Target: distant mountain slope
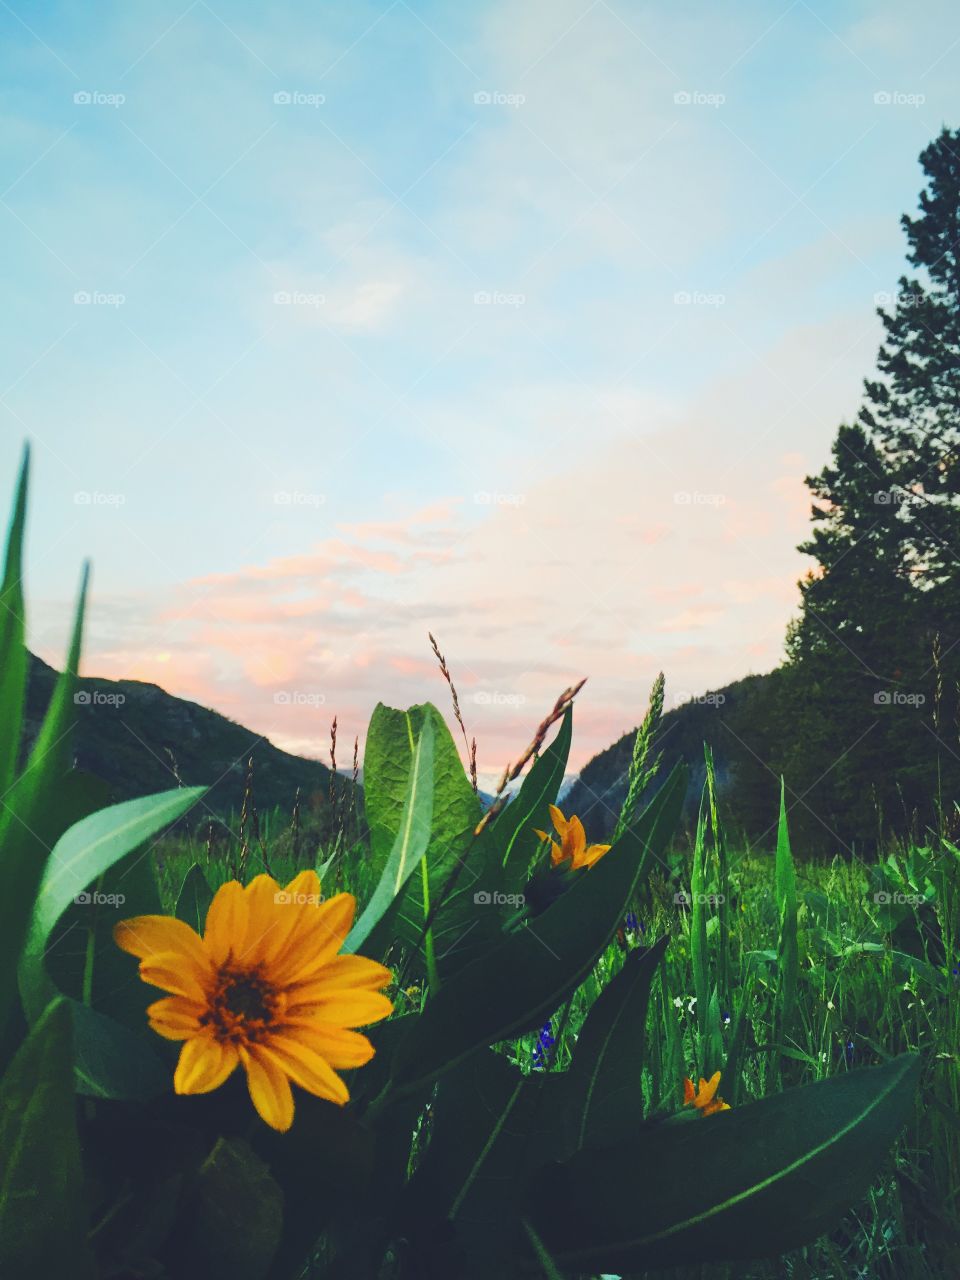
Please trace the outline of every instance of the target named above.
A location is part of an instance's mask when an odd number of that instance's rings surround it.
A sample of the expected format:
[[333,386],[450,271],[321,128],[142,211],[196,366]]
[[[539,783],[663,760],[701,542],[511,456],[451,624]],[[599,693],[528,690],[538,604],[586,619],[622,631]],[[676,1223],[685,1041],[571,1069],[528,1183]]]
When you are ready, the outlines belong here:
[[[706,740],[713,748],[720,792],[728,801],[727,819],[752,829],[775,812],[776,781],[769,776],[769,805],[762,799],[760,815],[746,814],[738,788],[730,785],[749,772],[754,783],[758,764],[749,747],[750,723],[768,701],[778,675],[774,673],[749,676],[665,713],[656,745],[663,749],[663,765],[651,788],[653,793],[679,758],[686,761],[691,771],[691,783],[686,800],[685,819],[688,826],[694,824],[701,790],[705,779],[703,744]],[[563,812],[579,814],[591,840],[600,840],[611,835],[626,794],[627,776],[636,730],[630,731],[587,763],[564,797]]]
[[[247,759],[254,758],[254,791],[256,806],[262,813],[276,805],[291,809],[298,786],[305,799],[315,792],[327,793],[330,772],[323,764],[287,753],[254,732],[203,706],[174,696],[155,685],[138,681],[80,678],[74,744],[76,766],[97,775],[109,785],[112,800],[118,801],[175,787],[178,774],[184,785],[209,785],[206,804],[216,812],[239,811],[242,803]],[[57,672],[40,659],[31,655],[26,704],[26,741],[32,744],[50,699]]]

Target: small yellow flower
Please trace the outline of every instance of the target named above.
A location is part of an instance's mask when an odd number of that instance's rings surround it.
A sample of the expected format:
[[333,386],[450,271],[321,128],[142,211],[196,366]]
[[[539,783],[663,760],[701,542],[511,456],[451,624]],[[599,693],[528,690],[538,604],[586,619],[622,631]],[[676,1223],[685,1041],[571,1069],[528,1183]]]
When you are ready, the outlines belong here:
[[152,915],[130,918],[115,925],[114,939],[122,949],[138,957],[141,980],[172,994],[147,1008],[151,1028],[166,1039],[184,1042],[173,1080],[177,1094],[207,1093],[222,1085],[239,1065],[244,1069],[252,1102],[266,1124],[282,1132],[290,1128],[295,1108],[290,1083],[341,1106],[349,1100],[348,1088],[336,1071],[360,1067],[375,1054],[369,1039],[352,1029],[388,1018],[394,1006],[380,991],[392,981],[391,970],[365,957],[338,954],[352,925],[357,901],[345,892],[322,903],[317,873],[305,870],[283,890],[270,875],[258,875],[244,888],[236,879],[220,886],[208,909],[203,936],[175,917]]
[[597,844],[587,845],[585,831],[581,821],[576,815],[567,820],[558,806],[550,805],[550,812],[552,821],[560,840],[559,844],[543,831],[535,829],[536,834],[543,840],[551,840],[551,861],[554,868],[565,864],[565,870],[574,870],[593,866],[612,846],[608,844]]
[[698,1090],[689,1078],[685,1078],[683,1083],[684,1095],[684,1105],[692,1105],[704,1116],[710,1115],[720,1111],[730,1109],[729,1105],[716,1093],[722,1073],[718,1070],[708,1081],[700,1077]]

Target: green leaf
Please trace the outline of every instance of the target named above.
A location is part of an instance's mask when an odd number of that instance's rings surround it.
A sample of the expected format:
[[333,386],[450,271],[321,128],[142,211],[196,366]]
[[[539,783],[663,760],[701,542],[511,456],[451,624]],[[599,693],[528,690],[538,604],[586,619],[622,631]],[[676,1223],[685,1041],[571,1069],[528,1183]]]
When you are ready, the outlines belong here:
[[[844,1212],[866,1192],[888,1150],[911,1113],[920,1067],[919,1057],[907,1054],[874,1068],[846,1073],[707,1117],[649,1127],[638,1141],[599,1151],[584,1150],[566,1164],[541,1173],[531,1191],[533,1206],[530,1216],[560,1268],[572,1271],[627,1271],[774,1256],[807,1243],[834,1226]],[[576,1214],[557,1214],[556,1204],[576,1204]]]
[[185,1280],[209,1280],[214,1276],[224,1276],[234,1280],[262,1280],[268,1273],[283,1232],[283,1196],[268,1167],[242,1138],[220,1138],[184,1195],[187,1215],[176,1227],[176,1266],[170,1272]]
[[56,682],[47,712],[23,774],[0,799],[0,874],[3,878],[3,892],[0,896],[0,1038],[16,996],[17,964],[29,926],[36,895],[52,845],[58,836],[58,785],[70,765],[70,738],[75,712],[73,700],[80,651],[88,572],[85,566],[66,665]]
[[548,909],[456,974],[427,1004],[416,1026],[398,1050],[397,1069],[406,1090],[451,1068],[477,1049],[540,1025],[581,982],[618,927],[629,898],[677,825],[686,784],[686,770],[680,763],[641,816],[593,867],[576,875],[571,888]]
[[[461,860],[471,842],[480,816],[480,803],[466,775],[456,745],[441,715],[432,704],[417,705],[403,712],[380,704],[374,711],[368,735],[364,765],[364,791],[373,866],[384,865],[399,821],[414,761],[415,742],[428,723],[433,731],[433,809],[427,850],[416,875],[405,888],[392,925],[396,940],[409,947],[426,947],[428,970],[435,967],[436,956],[457,940],[462,930],[463,889],[450,893],[434,916],[429,934],[424,938],[425,921],[441,889],[448,883],[452,874],[461,870]],[[437,982],[435,970],[430,981]]]
[[13,513],[7,541],[3,577],[0,586],[0,727],[0,796],[5,796],[14,779],[19,749],[26,684],[28,658],[25,643],[25,610],[22,583],[22,555],[29,468],[29,449],[25,447],[18,480]]
[[559,730],[549,748],[534,763],[517,794],[489,827],[491,838],[497,843],[502,865],[507,871],[507,891],[522,887],[532,861],[540,849],[540,839],[535,833],[536,828],[548,830],[552,827],[548,808],[556,802],[566,769],[572,737],[572,707],[568,707],[563,716]]
[[775,869],[775,892],[779,915],[778,960],[779,971],[778,1012],[779,1029],[777,1039],[782,1041],[792,1022],[795,1004],[799,965],[797,922],[798,911],[795,869],[791,849],[787,824],[784,782],[782,778]]
[[[387,803],[376,781],[372,780],[374,795],[380,794],[383,799],[374,802],[373,811],[378,814],[378,842],[382,844],[385,836],[388,811],[395,824],[392,830],[390,851],[383,864],[383,870],[374,892],[346,940],[343,951],[355,952],[362,947],[369,952],[376,950],[372,932],[396,901],[390,913],[391,932],[399,918],[399,904],[406,900],[401,895],[412,875],[430,847],[432,816],[434,812],[434,731],[432,721],[424,718],[412,755],[412,764],[404,775],[404,801],[399,811]],[[371,783],[367,779],[365,763],[365,793],[368,797]],[[378,930],[377,946],[381,945],[383,930]],[[377,763],[374,768],[387,768],[383,763]],[[389,711],[378,706],[374,719],[379,711]]]
[[[84,958],[90,958],[98,915],[97,896],[131,898],[131,885],[138,872],[124,874],[122,890],[109,892],[106,884],[91,892],[87,891],[105,872],[187,811],[205,793],[205,788],[181,788],[124,802],[96,812],[76,823],[57,841],[37,895],[31,926],[20,967],[20,984],[25,1008],[31,1020],[38,1016],[53,989],[44,969],[44,956],[54,929],[68,908],[77,907],[78,929],[73,930]],[[113,905],[112,920],[139,913],[135,901],[123,902],[123,914]],[[126,962],[121,972],[136,974]],[[138,871],[141,877],[148,871],[145,866]]]
[[88,1006],[73,1000],[68,1000],[74,1027],[73,1045],[76,1089],[78,1093],[93,1097],[141,1101],[172,1091],[173,1067],[163,1063],[153,1046],[162,1043],[156,1035],[145,1028],[137,1032]]
[[505,920],[516,915],[533,864],[543,851],[535,829],[550,829],[550,805],[556,802],[566,769],[572,734],[572,708],[567,708],[555,738],[546,751],[536,759],[518,792],[465,851],[439,894],[443,907],[441,927],[437,945],[438,961],[445,979],[491,947],[503,932]]
[[567,1100],[565,1111],[568,1151],[572,1153],[582,1147],[614,1144],[642,1126],[644,1115],[641,1075],[645,1062],[646,1017],[651,983],[669,940],[665,936],[646,951],[631,951],[618,974],[606,986],[589,1011],[578,1037],[567,1079]]
[[455,1273],[481,1277],[507,1274],[508,1260],[519,1244],[519,1219],[526,1179],[555,1154],[564,1075],[549,1073],[524,1075],[503,1056],[486,1048],[459,1065],[441,1080],[433,1109],[430,1144],[410,1186],[411,1216],[423,1224],[418,1245],[438,1263],[441,1259],[432,1253],[435,1240],[443,1246],[450,1232],[433,1226],[444,1219],[454,1223],[459,1248]]
[[76,1127],[73,1085],[70,1012],[65,1002],[59,1001],[49,1007],[15,1055],[0,1083],[0,1275],[14,1277],[68,1276],[83,1280],[93,1275],[93,1265],[86,1246],[86,1226],[80,1153]]
[[207,911],[213,898],[213,892],[201,867],[195,862],[187,872],[178,895],[175,913],[178,918],[191,926],[196,932],[202,936],[204,929]]
[[[379,1171],[381,1156],[379,1132],[375,1144],[373,1133],[359,1122],[352,1106],[344,1108],[302,1092],[297,1095],[295,1125],[283,1134],[259,1124],[250,1140],[257,1154],[265,1160],[283,1193],[284,1209],[283,1236],[269,1274],[272,1280],[289,1280],[300,1276],[321,1234],[331,1222],[340,1224],[361,1205],[364,1214],[371,1206],[367,1196],[374,1167]],[[368,1216],[363,1221],[370,1235]]]

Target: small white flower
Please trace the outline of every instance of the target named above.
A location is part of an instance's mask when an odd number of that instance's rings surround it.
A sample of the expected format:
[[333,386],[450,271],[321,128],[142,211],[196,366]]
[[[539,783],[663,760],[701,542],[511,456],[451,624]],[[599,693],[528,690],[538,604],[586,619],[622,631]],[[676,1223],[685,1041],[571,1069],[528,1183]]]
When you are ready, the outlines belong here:
[[692,1014],[694,1011],[694,1006],[697,1001],[697,997],[690,997],[687,1008],[688,1013]]
[[673,1003],[677,1009],[681,1009],[683,1006],[683,999],[679,996],[674,998]]
[[831,1000],[827,1002],[827,1006],[828,1010],[833,1011],[835,1007],[833,1001]]

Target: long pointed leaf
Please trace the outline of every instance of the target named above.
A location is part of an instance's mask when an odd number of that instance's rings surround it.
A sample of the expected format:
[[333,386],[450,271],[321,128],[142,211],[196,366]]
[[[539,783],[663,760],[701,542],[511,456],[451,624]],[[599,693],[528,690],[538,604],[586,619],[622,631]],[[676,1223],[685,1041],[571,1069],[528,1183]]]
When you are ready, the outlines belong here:
[[602,1145],[619,1141],[642,1125],[644,1113],[641,1077],[645,1056],[645,1023],[651,983],[670,939],[663,937],[648,950],[631,952],[619,973],[610,981],[592,1006],[579,1035],[567,1079],[568,1101],[565,1107],[569,1150],[574,1151],[588,1145]]
[[[531,1191],[534,1223],[563,1270],[620,1272],[777,1255],[808,1242],[829,1229],[868,1188],[891,1144],[911,1114],[921,1060],[906,1054],[877,1067],[846,1073],[718,1114],[650,1127],[639,1140],[601,1151],[583,1151],[566,1164],[541,1173]],[[556,1214],[556,1204],[576,1203],[577,1214]]]
[[70,763],[70,734],[74,720],[74,695],[79,660],[89,569],[85,565],[66,665],[58,678],[43,724],[23,774],[0,800],[0,873],[3,877],[4,891],[0,896],[0,1034],[16,996],[17,961],[30,923],[35,898],[53,843],[59,833],[57,814],[58,786]]
[[13,514],[8,536],[2,582],[0,586],[0,796],[5,795],[14,779],[20,741],[27,672],[27,652],[25,646],[25,611],[22,581],[22,556],[29,469],[29,449],[25,448],[17,485]]
[[411,876],[425,855],[429,846],[434,805],[433,771],[434,763],[434,730],[430,720],[425,718],[413,755],[413,763],[408,775],[406,796],[391,850],[379,882],[360,917],[355,923],[344,945],[345,952],[355,952],[366,943],[371,943],[374,929],[399,897]]

